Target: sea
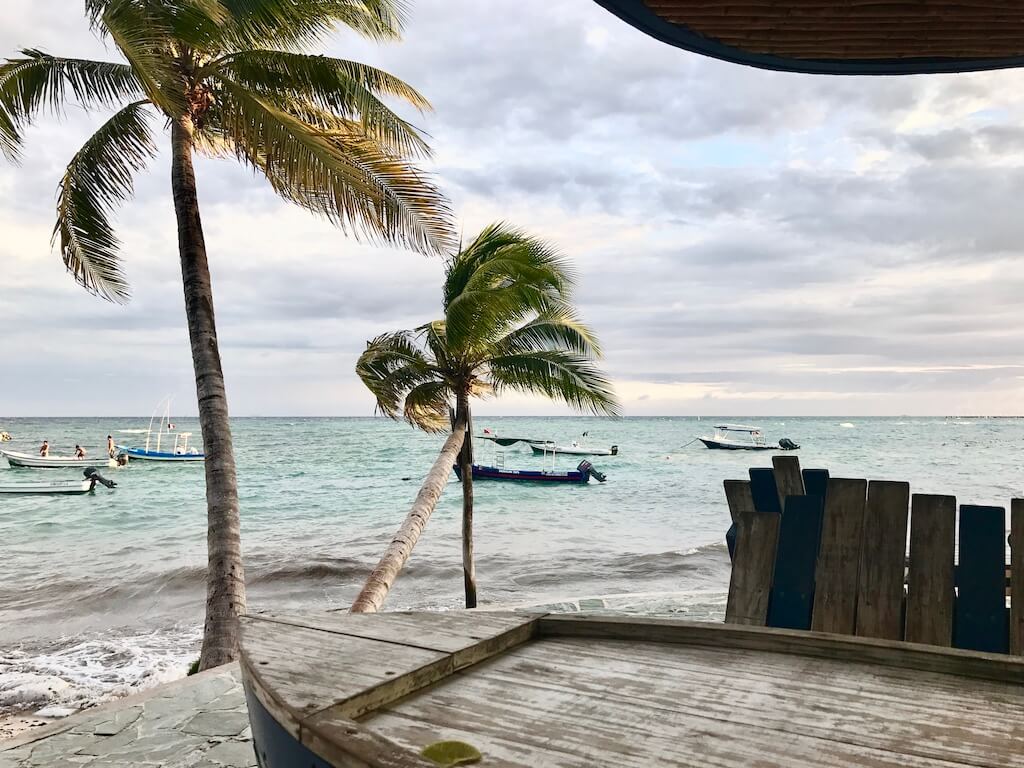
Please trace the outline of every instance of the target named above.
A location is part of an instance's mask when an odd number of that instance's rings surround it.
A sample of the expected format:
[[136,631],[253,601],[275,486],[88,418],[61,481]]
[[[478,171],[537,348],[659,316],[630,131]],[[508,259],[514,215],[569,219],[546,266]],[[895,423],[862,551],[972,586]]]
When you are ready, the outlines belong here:
[[[23,710],[55,717],[182,676],[198,655],[205,595],[206,515],[202,464],[172,465],[134,461],[124,468],[101,471],[119,485],[74,497],[0,496],[0,715]],[[475,487],[475,541],[481,606],[605,606],[629,611],[722,616],[730,569],[723,536],[730,522],[721,481],[745,476],[750,466],[770,466],[771,453],[709,451],[694,438],[713,430],[714,418],[476,418],[477,431],[560,441],[586,438],[593,446],[619,445],[618,456],[591,458],[608,482],[560,486],[478,481]],[[239,477],[243,544],[250,611],[316,612],[348,607],[405,515],[444,439],[380,418],[240,418],[232,421]],[[1007,418],[794,418],[735,416],[727,420],[758,424],[771,442],[787,436],[802,446],[798,454],[804,467],[825,467],[838,476],[909,480],[913,492],[955,494],[961,502],[1004,505],[1024,491],[1024,420]],[[462,604],[460,495],[455,475],[384,608],[453,610]],[[3,447],[33,453],[44,438],[62,456],[81,443],[93,457],[102,454],[108,433],[124,444],[138,440],[149,419],[126,418],[0,419],[0,427],[15,438]],[[551,465],[523,444],[502,449],[477,441],[477,462],[527,469]],[[0,469],[2,481],[74,477],[77,470]],[[176,419],[177,430],[200,433],[195,419]],[[564,456],[553,465],[572,469],[580,458]]]

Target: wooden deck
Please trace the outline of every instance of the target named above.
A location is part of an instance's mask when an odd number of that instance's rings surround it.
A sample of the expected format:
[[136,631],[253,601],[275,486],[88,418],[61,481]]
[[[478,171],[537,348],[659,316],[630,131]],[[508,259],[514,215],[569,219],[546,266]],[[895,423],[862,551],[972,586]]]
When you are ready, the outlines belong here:
[[431,766],[418,752],[426,745],[444,739],[462,740],[481,750],[484,766],[690,766],[713,767],[766,766],[1024,767],[1024,660],[1015,657],[865,638],[677,621],[475,612],[245,618],[242,661],[257,752],[264,768],[288,766]]

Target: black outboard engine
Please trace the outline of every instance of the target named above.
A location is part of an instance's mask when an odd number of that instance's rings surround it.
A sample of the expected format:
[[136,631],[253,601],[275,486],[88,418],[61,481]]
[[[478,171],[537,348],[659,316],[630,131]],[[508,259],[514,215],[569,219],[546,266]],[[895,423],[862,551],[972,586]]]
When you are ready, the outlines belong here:
[[113,488],[117,486],[117,482],[102,477],[94,467],[89,467],[85,469],[83,473],[86,478],[92,481],[94,487],[97,482],[98,482],[109,488]]
[[590,462],[586,460],[582,460],[576,470],[583,474],[588,474],[600,483],[606,482],[606,476],[602,473],[596,470]]
[[800,446],[788,438],[782,438],[779,442],[779,447],[784,450],[796,450],[800,448]]
[[618,446],[616,445],[612,445],[611,448],[611,455],[618,455]]

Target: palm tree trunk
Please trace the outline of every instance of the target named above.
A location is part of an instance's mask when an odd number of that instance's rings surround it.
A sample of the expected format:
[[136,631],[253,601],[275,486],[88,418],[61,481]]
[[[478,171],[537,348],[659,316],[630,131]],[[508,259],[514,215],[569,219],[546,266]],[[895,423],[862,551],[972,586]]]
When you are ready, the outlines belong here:
[[438,457],[425,479],[407,516],[377,565],[373,570],[350,609],[352,613],[376,612],[382,605],[388,593],[411,554],[435,507],[449,479],[451,471],[463,444],[465,429],[456,428],[446,440]]
[[459,461],[462,478],[463,507],[462,526],[462,551],[466,608],[475,608],[477,604],[477,592],[473,545],[473,509],[474,501],[472,472],[473,456],[472,433],[472,419],[468,395],[458,396],[456,422],[464,422],[465,438],[459,457]]
[[197,390],[200,422],[206,459],[205,464],[208,533],[208,555],[206,612],[199,670],[208,669],[234,660],[238,653],[238,617],[245,611],[246,599],[241,547],[239,507],[235,463],[224,382],[215,323],[211,281],[198,204],[195,176],[192,161],[192,120],[186,117],[172,123],[172,189],[176,216],[186,311]]

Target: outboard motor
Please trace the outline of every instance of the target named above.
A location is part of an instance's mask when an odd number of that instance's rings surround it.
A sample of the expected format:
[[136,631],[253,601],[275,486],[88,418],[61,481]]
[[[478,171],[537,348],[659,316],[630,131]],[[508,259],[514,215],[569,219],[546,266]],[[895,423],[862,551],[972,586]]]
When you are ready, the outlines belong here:
[[83,473],[86,478],[92,481],[93,487],[98,482],[109,488],[113,488],[117,486],[117,482],[102,477],[94,467],[89,467],[85,469]]
[[788,438],[782,438],[779,442],[779,447],[783,450],[796,450],[800,448],[800,446]]
[[612,445],[611,448],[611,455],[614,455],[613,456],[618,454],[618,446],[616,445]]
[[582,460],[576,469],[582,474],[588,474],[600,483],[606,482],[606,476],[602,473],[596,470],[590,462],[586,460]]

